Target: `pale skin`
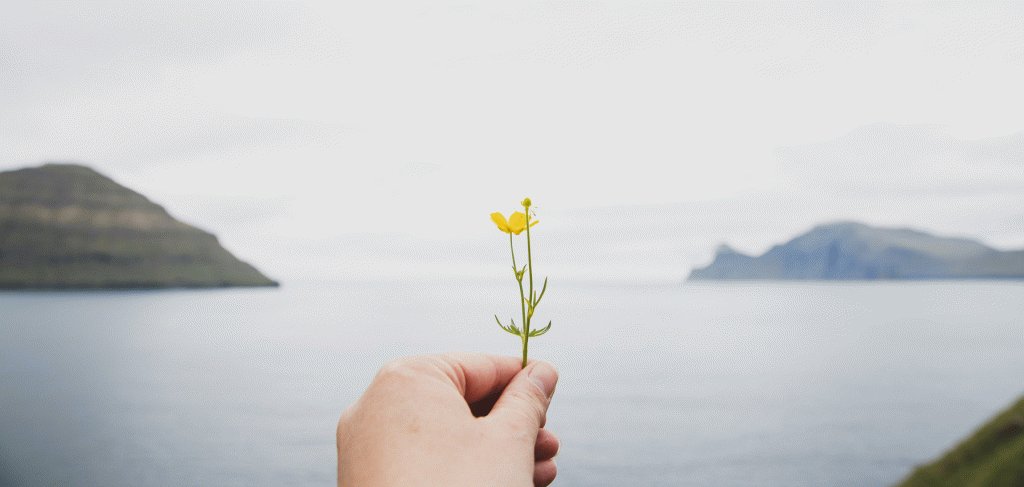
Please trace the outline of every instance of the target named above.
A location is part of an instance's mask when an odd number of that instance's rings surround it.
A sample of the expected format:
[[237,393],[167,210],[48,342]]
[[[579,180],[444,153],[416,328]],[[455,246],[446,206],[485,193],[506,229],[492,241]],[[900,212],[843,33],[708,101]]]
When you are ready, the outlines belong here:
[[426,486],[449,487],[545,487],[554,480],[556,473],[554,457],[560,448],[557,436],[545,429],[546,414],[558,377],[556,369],[547,362],[531,360],[524,370],[520,358],[482,354],[451,353],[439,355],[422,355],[393,360],[382,367],[360,399],[344,411],[337,427],[338,485],[344,487]]

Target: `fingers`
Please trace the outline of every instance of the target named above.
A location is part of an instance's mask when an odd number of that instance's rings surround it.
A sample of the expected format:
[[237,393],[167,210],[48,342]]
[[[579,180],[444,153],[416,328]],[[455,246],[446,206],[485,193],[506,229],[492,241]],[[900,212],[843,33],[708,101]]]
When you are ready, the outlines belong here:
[[540,461],[551,459],[557,455],[560,445],[560,441],[556,435],[550,431],[543,428],[539,430],[535,446],[535,460]]
[[487,416],[490,412],[500,396],[500,392],[495,392],[480,400],[469,405],[472,413],[474,417],[480,417]]
[[[412,478],[418,475],[446,476],[443,472],[424,473],[424,467],[441,466],[448,470],[453,458],[462,460],[459,469],[474,478],[488,478],[497,471],[520,484],[532,476],[536,485],[547,486],[555,479],[556,467],[552,458],[559,450],[559,438],[543,428],[549,403],[558,379],[556,368],[547,362],[533,361],[523,370],[521,359],[487,354],[452,353],[441,355],[424,355],[394,359],[384,364],[360,399],[343,413],[336,432],[339,485],[370,485],[358,479],[387,479],[405,471]],[[378,485],[390,485],[382,480]]]
[[554,460],[552,459],[542,461],[538,461],[535,466],[534,471],[533,480],[535,487],[545,487],[551,484],[557,475],[557,468]]
[[438,359],[446,366],[444,371],[449,377],[469,404],[475,403],[493,394],[500,393],[522,369],[522,360],[512,357],[485,354],[465,353],[449,353],[444,355],[430,356]]
[[539,430],[535,447],[535,460],[533,480],[536,487],[544,487],[552,483],[557,474],[557,469],[553,457],[557,455],[560,444],[559,438],[548,430],[542,428]]
[[[493,408],[488,417],[517,429],[522,428],[535,432],[545,424],[547,410],[558,380],[558,373],[552,364],[542,361],[537,361],[530,364],[509,383]],[[531,443],[536,439],[535,435],[530,439]]]

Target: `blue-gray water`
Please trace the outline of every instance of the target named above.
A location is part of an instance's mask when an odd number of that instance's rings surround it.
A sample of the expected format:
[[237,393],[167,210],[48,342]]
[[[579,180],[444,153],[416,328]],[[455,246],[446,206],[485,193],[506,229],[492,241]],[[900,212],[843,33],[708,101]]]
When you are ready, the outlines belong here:
[[[550,334],[531,342],[531,355],[559,365],[561,377],[547,426],[561,437],[558,486],[887,486],[905,476],[914,465],[935,456],[1024,391],[1024,285],[1017,281],[826,284],[574,285],[552,283],[536,318],[555,321]],[[517,339],[499,330],[491,315],[512,316],[518,311],[513,283],[445,282],[286,285],[280,289],[142,292],[0,293],[0,485],[183,485],[224,486],[334,485],[334,428],[340,412],[359,395],[382,362],[403,355],[455,350],[516,354]]]

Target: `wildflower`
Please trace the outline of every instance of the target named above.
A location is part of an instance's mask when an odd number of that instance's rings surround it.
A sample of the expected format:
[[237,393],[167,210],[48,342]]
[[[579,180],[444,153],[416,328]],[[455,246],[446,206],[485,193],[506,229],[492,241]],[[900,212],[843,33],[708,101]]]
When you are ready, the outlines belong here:
[[[527,217],[524,213],[519,212],[515,212],[507,219],[500,213],[497,212],[490,215],[492,220],[500,230],[506,233],[513,233],[518,236],[526,227]],[[530,223],[531,227],[539,222],[537,220]]]
[[[500,213],[491,213],[491,218],[498,228],[509,235],[510,249],[512,253],[512,267],[520,290],[521,320],[522,328],[516,326],[514,319],[510,319],[510,326],[505,326],[495,314],[495,318],[501,328],[507,332],[520,337],[522,341],[523,367],[527,366],[528,344],[529,338],[543,335],[551,328],[551,321],[542,329],[531,329],[531,324],[535,309],[543,297],[547,287],[547,277],[538,297],[534,290],[532,256],[529,227],[535,225],[538,221],[533,221],[524,213],[516,211],[507,219]],[[512,234],[519,235],[523,230],[527,230],[527,251],[528,263],[521,269],[517,267],[512,239]],[[521,201],[525,211],[532,213],[530,207],[533,203],[527,198]],[[529,294],[524,288],[523,278],[528,269],[529,273]]]

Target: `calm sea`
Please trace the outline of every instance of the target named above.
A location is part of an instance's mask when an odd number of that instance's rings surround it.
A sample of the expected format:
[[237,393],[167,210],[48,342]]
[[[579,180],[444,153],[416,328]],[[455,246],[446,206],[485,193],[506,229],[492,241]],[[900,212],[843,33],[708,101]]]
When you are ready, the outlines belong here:
[[[886,486],[900,480],[913,466],[938,454],[1024,391],[1024,284],[1018,282],[923,282],[919,283],[626,285],[551,284],[536,319],[555,321],[550,334],[531,342],[531,355],[559,366],[561,378],[547,426],[562,438],[557,486]],[[334,430],[340,411],[357,398],[381,363],[398,356],[454,350],[517,354],[517,341],[497,328],[491,315],[514,316],[518,307],[512,283],[438,281],[404,283],[295,284],[276,289],[142,292],[0,292],[0,484],[7,486],[334,485]]]

